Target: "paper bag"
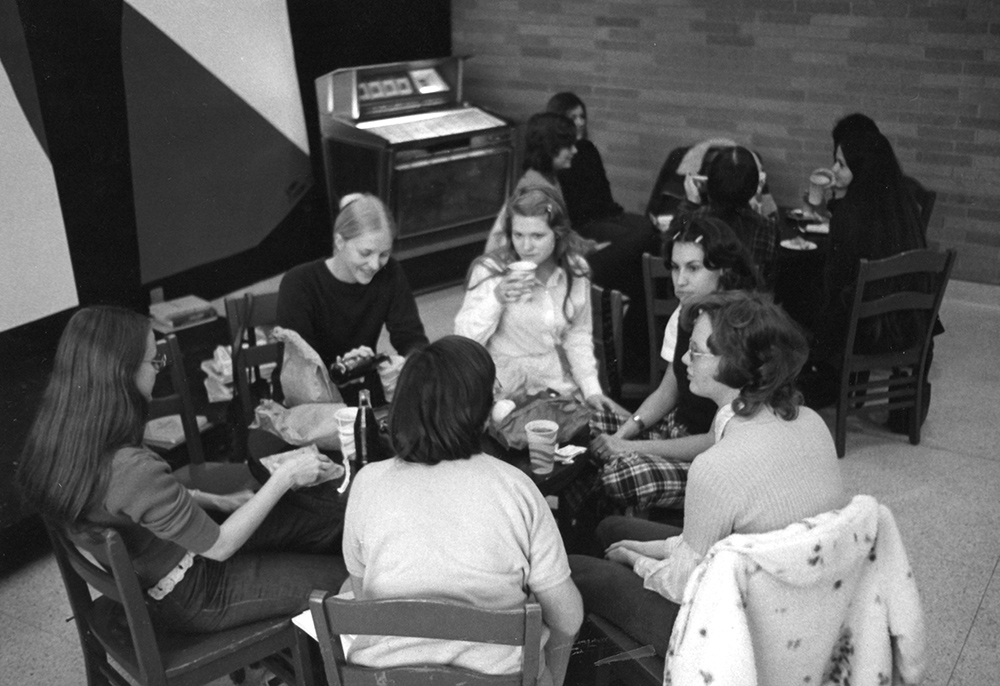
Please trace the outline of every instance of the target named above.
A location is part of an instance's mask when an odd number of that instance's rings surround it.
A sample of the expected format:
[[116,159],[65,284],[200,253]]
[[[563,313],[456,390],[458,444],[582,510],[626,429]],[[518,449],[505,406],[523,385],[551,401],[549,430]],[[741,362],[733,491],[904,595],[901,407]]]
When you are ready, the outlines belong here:
[[280,377],[280,381],[286,405],[290,407],[308,403],[321,403],[342,402],[341,395],[330,379],[329,372],[318,354],[296,331],[276,326],[271,333],[274,338],[284,343],[284,354]]

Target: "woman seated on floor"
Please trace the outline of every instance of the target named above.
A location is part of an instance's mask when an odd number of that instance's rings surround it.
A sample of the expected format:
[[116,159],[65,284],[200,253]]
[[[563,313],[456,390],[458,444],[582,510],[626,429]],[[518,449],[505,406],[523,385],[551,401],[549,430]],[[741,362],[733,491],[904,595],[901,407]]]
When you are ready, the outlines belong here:
[[[490,609],[518,608],[531,598],[541,604],[545,642],[539,683],[559,685],[563,682],[572,644],[582,622],[582,601],[571,579],[566,554],[551,510],[531,479],[521,470],[480,452],[480,439],[493,402],[495,368],[489,353],[478,343],[459,336],[446,336],[409,357],[401,373],[389,419],[390,437],[397,457],[368,465],[357,473],[348,504],[344,537],[344,555],[355,597],[362,599],[413,597],[455,600]],[[351,662],[380,668],[417,663],[450,664],[492,674],[512,673],[520,667],[520,648],[438,640],[360,636],[347,656]]]
[[[307,609],[309,592],[316,588],[336,589],[348,576],[337,550],[339,530],[325,513],[309,515],[281,497],[291,489],[312,485],[336,468],[327,458],[304,454],[284,462],[255,494],[248,490],[218,496],[183,487],[173,476],[169,464],[141,444],[148,407],[157,373],[165,362],[157,353],[149,317],[117,308],[95,307],[82,309],[72,317],[61,337],[48,387],[26,444],[16,478],[27,501],[55,524],[62,525],[76,543],[107,564],[100,530],[110,526],[121,533],[141,584],[146,589],[152,618],[177,632],[212,632],[268,618],[293,615]],[[229,513],[219,526],[205,510]]]
[[334,256],[297,266],[286,273],[280,284],[277,311],[277,324],[295,331],[320,355],[327,367],[365,347],[369,356],[376,348],[383,326],[387,328],[392,346],[403,357],[428,342],[413,295],[401,266],[390,255],[397,228],[383,202],[372,194],[351,194],[343,197],[333,230]]
[[664,243],[664,260],[670,268],[674,292],[680,303],[667,323],[661,355],[668,365],[660,384],[634,413],[603,411],[592,420],[592,430],[598,434],[591,443],[591,452],[605,463],[601,475],[605,493],[615,506],[642,511],[650,507],[678,507],[683,501],[689,462],[715,442],[711,427],[717,408],[712,400],[692,392],[685,355],[691,331],[678,328],[682,306],[698,297],[721,291],[755,289],[759,284],[750,255],[726,224],[712,217],[683,215],[674,220]]
[[575,555],[570,558],[574,579],[583,596],[585,609],[608,619],[642,644],[651,644],[663,657],[689,576],[712,545],[733,533],[759,533],[781,529],[795,521],[846,505],[836,451],[826,424],[814,411],[801,406],[801,395],[795,390],[794,381],[808,354],[805,339],[783,310],[764,295],[736,291],[711,295],[687,303],[682,316],[682,328],[693,330],[685,357],[693,393],[710,399],[720,407],[713,426],[718,441],[694,461],[689,474],[683,529],[635,518],[609,517],[597,527],[608,560]]
[[[549,185],[522,185],[504,206],[502,241],[498,240],[495,249],[474,261],[469,270],[463,304],[456,317],[454,332],[483,344],[492,355],[505,397],[533,395],[550,389],[561,395],[574,396],[595,408],[617,407],[601,390],[593,348],[589,269],[581,254],[580,239],[570,228],[565,206],[554,188]],[[512,270],[508,266],[517,261],[527,261],[537,265],[532,273]]]

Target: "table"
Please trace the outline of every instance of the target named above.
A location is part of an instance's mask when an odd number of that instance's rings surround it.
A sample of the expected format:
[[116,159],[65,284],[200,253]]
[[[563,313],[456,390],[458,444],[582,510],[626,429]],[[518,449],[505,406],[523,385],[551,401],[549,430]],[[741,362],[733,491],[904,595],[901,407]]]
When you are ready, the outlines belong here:
[[[775,301],[782,306],[795,321],[809,331],[814,329],[814,317],[821,309],[824,298],[824,286],[823,281],[826,257],[829,244],[829,234],[809,234],[805,238],[817,245],[817,249],[808,251],[794,250],[779,246],[777,262],[777,277],[775,285]],[[778,216],[779,238],[785,240],[799,236],[798,223],[788,216],[788,211],[793,208],[779,207]]]

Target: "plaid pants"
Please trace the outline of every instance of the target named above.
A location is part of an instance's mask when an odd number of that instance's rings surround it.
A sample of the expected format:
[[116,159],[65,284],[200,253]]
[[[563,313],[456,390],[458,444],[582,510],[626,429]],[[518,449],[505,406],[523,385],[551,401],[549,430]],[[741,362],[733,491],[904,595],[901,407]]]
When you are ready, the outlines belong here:
[[[600,480],[607,498],[618,507],[644,510],[652,507],[677,508],[683,505],[689,462],[677,461],[662,457],[630,452],[614,456],[601,470]],[[660,422],[643,433],[639,438],[657,440],[682,437],[689,435],[687,428],[676,421],[673,410]],[[591,419],[591,435],[615,433],[629,418],[603,409]]]

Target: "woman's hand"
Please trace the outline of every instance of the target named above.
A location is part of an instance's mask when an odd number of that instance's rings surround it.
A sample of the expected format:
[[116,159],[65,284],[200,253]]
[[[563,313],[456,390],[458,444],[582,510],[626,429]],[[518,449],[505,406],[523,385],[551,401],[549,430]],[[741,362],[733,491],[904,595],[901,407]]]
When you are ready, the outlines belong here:
[[621,540],[612,544],[606,549],[605,554],[610,558],[611,552],[623,556],[624,553],[615,551],[627,551],[635,555],[647,557],[654,559],[665,559],[665,540],[642,541],[630,540]]
[[589,447],[591,453],[596,456],[602,461],[607,462],[617,455],[624,453],[630,452],[630,441],[615,435],[602,434],[593,439]]
[[701,175],[691,174],[685,175],[684,185],[685,193],[688,201],[694,204],[702,204],[701,189],[707,180],[707,177]]
[[517,302],[525,295],[530,293],[535,283],[535,279],[533,274],[525,272],[510,272],[503,275],[495,290],[495,294],[498,301],[502,304]]
[[639,558],[639,554],[624,547],[612,547],[607,550],[605,554],[608,560],[622,564],[629,567],[633,567],[635,561]]
[[337,466],[327,456],[317,453],[300,453],[282,463],[272,475],[272,478],[277,477],[285,480],[289,488],[297,488],[311,485],[330,475]]
[[623,408],[610,398],[602,393],[598,393],[587,397],[585,401],[589,406],[598,411],[607,410],[615,414],[628,414],[628,411]]

